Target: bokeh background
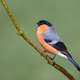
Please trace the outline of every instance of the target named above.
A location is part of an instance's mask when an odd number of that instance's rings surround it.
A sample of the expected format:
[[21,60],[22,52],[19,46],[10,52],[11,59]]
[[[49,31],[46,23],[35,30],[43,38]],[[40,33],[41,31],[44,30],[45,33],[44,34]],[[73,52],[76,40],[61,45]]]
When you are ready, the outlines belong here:
[[[65,42],[65,43],[73,56],[74,56],[75,60],[80,64],[80,0],[7,0],[11,8],[19,23],[27,34],[28,35],[32,38],[36,45],[37,44],[39,46],[35,33],[36,31],[36,22],[41,19],[47,19],[54,24],[56,29]],[[0,80],[67,80],[67,78],[54,68],[47,64],[45,60],[29,45],[21,38],[20,37],[16,35],[16,32],[14,28],[12,23],[6,13],[0,1]],[[60,57],[57,56],[55,60],[58,63],[68,70],[76,79],[76,80],[80,80],[80,74],[74,67],[74,66],[64,59]]]

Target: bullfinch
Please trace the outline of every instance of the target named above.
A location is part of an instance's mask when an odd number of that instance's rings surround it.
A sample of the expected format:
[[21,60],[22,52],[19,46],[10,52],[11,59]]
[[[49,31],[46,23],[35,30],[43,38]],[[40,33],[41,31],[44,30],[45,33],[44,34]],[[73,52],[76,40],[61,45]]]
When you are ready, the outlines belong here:
[[37,29],[36,34],[39,41],[39,42],[46,52],[47,50],[49,54],[58,55],[63,57],[68,60],[76,67],[79,72],[80,70],[80,65],[77,63],[76,62],[73,58],[71,54],[69,52],[63,41],[59,36],[55,30],[54,25],[52,25],[49,21],[45,20],[41,20],[37,22]]

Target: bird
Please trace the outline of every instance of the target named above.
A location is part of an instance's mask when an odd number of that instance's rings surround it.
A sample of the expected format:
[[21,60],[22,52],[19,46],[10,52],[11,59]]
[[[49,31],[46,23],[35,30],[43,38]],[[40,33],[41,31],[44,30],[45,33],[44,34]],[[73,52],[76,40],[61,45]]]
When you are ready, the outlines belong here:
[[80,71],[80,65],[76,62],[72,56],[64,43],[64,42],[58,34],[56,30],[55,31],[55,26],[47,20],[45,19],[41,20],[40,20],[35,24],[37,24],[36,35],[38,40],[40,44],[44,49],[44,51],[48,52],[48,54],[56,55],[57,57],[57,55],[62,57],[69,61],[70,62],[75,66],[78,71]]

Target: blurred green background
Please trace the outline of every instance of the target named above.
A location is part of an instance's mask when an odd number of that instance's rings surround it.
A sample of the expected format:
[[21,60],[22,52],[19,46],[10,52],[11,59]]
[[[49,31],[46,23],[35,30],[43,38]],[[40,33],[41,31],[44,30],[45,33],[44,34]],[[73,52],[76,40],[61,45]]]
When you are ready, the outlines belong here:
[[[38,42],[35,34],[36,30],[36,22],[41,19],[47,19],[54,24],[55,24],[56,29],[65,42],[68,48],[71,52],[77,62],[80,63],[80,35],[80,0],[8,0],[9,5],[10,5],[12,10],[18,21],[24,30],[34,41],[38,46],[40,46]],[[0,4],[0,80],[67,80],[67,78],[54,68],[47,64],[45,60],[29,45],[21,38],[20,37],[16,35],[16,32],[14,28],[12,23],[6,13],[1,3]],[[76,80],[80,80],[80,74],[74,67],[74,66],[64,59],[60,57],[56,57],[56,62],[58,63],[68,70],[76,79]]]

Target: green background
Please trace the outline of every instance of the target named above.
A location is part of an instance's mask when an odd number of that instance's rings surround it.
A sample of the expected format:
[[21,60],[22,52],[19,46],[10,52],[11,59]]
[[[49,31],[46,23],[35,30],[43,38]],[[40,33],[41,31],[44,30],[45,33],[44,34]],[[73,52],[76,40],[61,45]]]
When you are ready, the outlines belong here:
[[[25,32],[31,37],[38,46],[40,46],[38,42],[35,34],[36,32],[36,22],[41,19],[47,19],[54,24],[56,29],[59,34],[63,39],[68,48],[71,52],[77,62],[80,63],[80,25],[80,0],[8,0],[9,5],[11,8],[18,21],[22,27]],[[47,64],[45,60],[29,45],[21,38],[20,37],[16,35],[16,32],[14,28],[12,23],[6,13],[1,3],[0,4],[0,80],[67,80],[67,78],[54,68]],[[58,63],[68,70],[76,79],[76,80],[80,80],[80,74],[74,67],[74,66],[64,59],[60,57],[57,56],[55,60]]]

